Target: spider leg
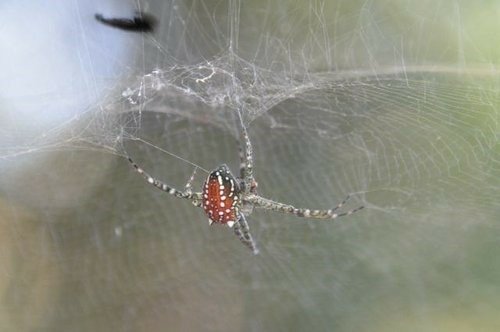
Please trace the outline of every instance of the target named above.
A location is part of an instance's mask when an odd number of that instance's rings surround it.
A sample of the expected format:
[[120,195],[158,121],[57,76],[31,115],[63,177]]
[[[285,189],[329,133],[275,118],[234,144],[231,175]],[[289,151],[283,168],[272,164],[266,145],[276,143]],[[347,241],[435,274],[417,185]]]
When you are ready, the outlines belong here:
[[[168,193],[176,197],[189,199],[193,201],[193,204],[197,206],[201,206],[198,198],[201,198],[201,195],[197,193],[192,193],[189,189],[183,192],[176,189],[161,181],[154,178],[147,173],[140,167],[129,157],[128,158],[129,161],[138,173],[142,175],[145,180],[150,184],[158,188],[163,191]],[[190,183],[192,180],[188,182],[190,188]]]
[[241,140],[239,143],[239,148],[240,166],[240,178],[243,179],[245,178],[246,174],[246,168],[245,153]]
[[350,198],[351,196],[349,195],[351,194],[347,195],[343,201],[339,203],[336,207],[332,209],[332,212],[334,212],[342,207]]
[[195,174],[196,176],[197,167],[195,167],[191,176],[185,186],[184,192],[187,193],[192,193],[192,183],[194,180]]
[[238,222],[235,223],[233,227],[235,235],[239,238],[240,241],[244,244],[250,249],[251,249],[254,255],[257,255],[259,252],[253,239],[250,233],[249,227],[244,215],[240,213]]
[[244,199],[248,202],[253,203],[256,207],[279,212],[284,213],[292,214],[300,217],[318,219],[335,219],[339,217],[350,215],[364,208],[364,206],[361,206],[343,213],[335,213],[351,196],[347,196],[340,204],[338,204],[335,208],[327,210],[317,210],[301,208],[297,208],[291,205],[286,204],[278,202],[256,195],[250,194]]
[[250,193],[251,191],[255,191],[257,184],[253,176],[253,150],[252,146],[246,127],[243,122],[240,111],[238,109],[237,113],[238,113],[240,129],[240,144],[239,148],[240,158],[240,176],[243,181],[244,186],[244,190],[246,194]]

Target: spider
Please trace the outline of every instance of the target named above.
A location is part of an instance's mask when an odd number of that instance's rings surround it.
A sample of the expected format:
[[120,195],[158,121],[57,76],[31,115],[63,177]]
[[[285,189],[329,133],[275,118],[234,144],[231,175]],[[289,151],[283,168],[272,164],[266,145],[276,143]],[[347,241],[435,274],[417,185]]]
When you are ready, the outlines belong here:
[[265,198],[257,194],[257,183],[253,176],[253,155],[251,142],[240,114],[240,135],[240,177],[234,177],[227,165],[222,164],[211,172],[204,183],[202,192],[192,192],[191,185],[196,173],[196,167],[182,192],[177,189],[161,181],[154,178],[147,173],[128,156],[129,161],[138,173],[142,175],[147,182],[160,189],[176,197],[190,200],[194,206],[203,208],[209,220],[209,225],[220,224],[233,228],[235,234],[255,255],[259,252],[250,232],[246,218],[252,211],[254,207],[285,213],[292,214],[299,217],[319,219],[335,219],[339,217],[350,215],[364,208],[363,206],[341,213],[336,212],[350,199],[350,194],[339,204],[334,208],[326,210],[319,210],[300,208]]

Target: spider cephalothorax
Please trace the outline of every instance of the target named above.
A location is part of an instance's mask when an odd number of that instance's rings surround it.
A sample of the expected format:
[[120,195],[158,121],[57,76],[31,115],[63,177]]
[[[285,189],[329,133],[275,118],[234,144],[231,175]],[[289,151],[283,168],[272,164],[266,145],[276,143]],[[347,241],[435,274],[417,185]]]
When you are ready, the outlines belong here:
[[240,193],[237,180],[234,177],[227,166],[223,164],[209,174],[204,184],[203,189],[202,205],[205,212],[209,218],[209,223],[218,223],[225,224],[231,227],[238,221],[239,193]]
[[337,212],[351,196],[347,196],[340,204],[335,207],[327,210],[316,210],[300,208],[267,199],[257,194],[257,183],[253,176],[253,160],[252,145],[240,115],[241,137],[240,155],[241,159],[240,176],[235,178],[226,165],[222,165],[209,174],[203,186],[202,192],[192,192],[191,186],[195,173],[191,176],[185,187],[184,191],[180,191],[171,186],[152,177],[142,170],[132,159],[128,158],[130,162],[134,167],[149,183],[166,192],[177,197],[190,200],[192,204],[198,207],[202,207],[209,218],[209,223],[225,224],[233,228],[234,232],[239,239],[257,255],[258,250],[252,237],[246,218],[252,211],[254,207],[286,213],[306,218],[323,219],[334,219],[342,216],[346,216],[361,210],[363,206],[341,213]]

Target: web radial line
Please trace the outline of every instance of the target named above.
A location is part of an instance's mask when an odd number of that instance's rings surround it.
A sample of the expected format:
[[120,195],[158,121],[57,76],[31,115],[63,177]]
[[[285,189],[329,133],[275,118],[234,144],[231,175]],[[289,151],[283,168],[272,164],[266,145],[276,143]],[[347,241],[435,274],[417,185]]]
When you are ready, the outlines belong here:
[[135,137],[132,139],[135,140],[155,148],[162,152],[182,161],[199,169],[205,172],[206,173],[211,173],[208,170],[195,163],[192,162],[184,158],[166,150],[155,145],[141,138]]

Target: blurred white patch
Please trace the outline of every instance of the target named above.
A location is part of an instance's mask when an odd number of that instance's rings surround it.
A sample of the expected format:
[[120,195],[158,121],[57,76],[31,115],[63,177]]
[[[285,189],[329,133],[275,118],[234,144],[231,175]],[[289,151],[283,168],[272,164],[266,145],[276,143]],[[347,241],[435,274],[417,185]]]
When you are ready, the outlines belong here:
[[[78,133],[82,132],[80,119],[97,108],[102,100],[113,92],[125,75],[130,73],[134,60],[134,47],[140,35],[126,33],[103,25],[96,21],[94,16],[97,12],[107,16],[131,16],[135,10],[134,3],[116,0],[100,1],[74,1],[56,0],[47,2],[4,0],[0,6],[0,42],[3,46],[0,55],[0,166],[1,172],[0,185],[13,198],[18,197],[26,204],[67,206],[77,203],[82,194],[89,193],[96,183],[100,182],[106,167],[93,168],[92,176],[84,175],[93,162],[88,157],[69,155],[64,149],[64,144],[78,137]],[[32,152],[57,150],[59,154],[41,154]]]
[[0,42],[3,46],[0,55],[0,67],[2,71],[0,79],[0,147],[4,150],[22,146],[39,137],[44,137],[84,113],[99,101],[116,83],[125,69],[130,66],[132,59],[131,45],[133,41],[130,35],[99,24],[94,18],[95,12],[103,12],[109,15],[130,15],[134,10],[132,4],[119,1],[73,1],[55,0],[50,2],[10,1],[1,5],[0,16]]

